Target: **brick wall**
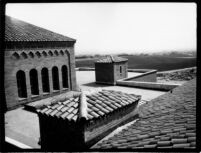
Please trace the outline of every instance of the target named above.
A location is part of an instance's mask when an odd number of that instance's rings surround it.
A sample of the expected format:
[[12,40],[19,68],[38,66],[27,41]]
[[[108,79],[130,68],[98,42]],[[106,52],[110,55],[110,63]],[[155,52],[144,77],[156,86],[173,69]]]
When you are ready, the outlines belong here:
[[[114,63],[114,79],[116,83],[116,80],[122,79],[127,77],[127,62],[120,62],[118,63]],[[120,73],[120,66],[122,70],[122,73]]]
[[39,115],[40,129],[41,145],[41,149],[44,151],[53,151],[54,149],[57,150],[68,150],[75,149],[77,150],[84,149],[85,145],[84,143],[83,124],[82,122],[77,123],[77,122],[65,120],[54,117],[49,116]]
[[157,80],[156,72],[154,73],[148,74],[143,76],[137,77],[132,78],[134,79],[129,79],[129,81],[139,81],[152,82],[156,82]]
[[95,63],[95,69],[96,83],[101,83],[114,84],[114,79],[113,68],[113,64],[111,63]]
[[[74,47],[67,47],[65,48],[44,48],[38,49],[40,48],[25,49],[27,48],[21,49],[10,49],[5,51],[5,63],[4,68],[5,92],[6,102],[8,109],[15,107],[21,104],[40,99],[48,97],[48,95],[51,96],[55,94],[58,94],[64,91],[62,83],[62,77],[61,66],[66,65],[68,69],[68,78],[69,89],[65,89],[65,91],[68,90],[76,90],[76,85],[75,66],[74,51]],[[16,73],[20,70],[21,70],[25,72],[26,78],[27,94],[27,98],[22,100],[19,100],[18,95],[17,82],[16,77]],[[35,69],[37,70],[38,78],[39,92],[39,96],[33,98],[31,95],[30,78],[29,73],[31,69]],[[44,67],[48,69],[49,79],[50,93],[47,95],[43,95],[41,75],[41,71]],[[59,82],[60,90],[56,93],[53,92],[52,75],[52,67],[55,66],[58,68],[59,76]],[[19,55],[20,57],[21,58],[17,59],[13,55],[14,53]],[[49,51],[51,51],[53,55],[52,56],[48,55]],[[58,54],[55,54],[55,50],[57,50]],[[35,55],[32,59],[31,54]],[[24,54],[26,56],[21,56]]]
[[107,115],[107,117],[105,118],[100,119],[96,121],[95,120],[93,124],[86,126],[85,127],[85,134],[84,132],[85,138],[86,145],[89,146],[93,145],[111,132],[119,126],[128,122],[132,120],[137,117],[137,113],[138,109],[137,108],[137,103],[139,102],[137,102],[125,107],[124,108],[112,113],[111,115]]
[[[96,81],[98,83],[102,83],[111,84],[115,85],[116,84],[116,80],[123,79],[121,78],[126,78],[127,76],[127,62],[120,62],[118,63],[95,63],[95,67]],[[122,73],[120,73],[120,66],[122,70]]]

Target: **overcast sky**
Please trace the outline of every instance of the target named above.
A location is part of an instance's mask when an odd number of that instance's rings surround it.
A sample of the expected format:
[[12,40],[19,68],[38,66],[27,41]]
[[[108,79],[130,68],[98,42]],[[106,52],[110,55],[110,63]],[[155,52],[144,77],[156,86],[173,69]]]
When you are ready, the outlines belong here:
[[173,51],[196,50],[196,25],[197,19],[196,11],[197,7],[195,3],[72,3],[42,4],[44,3],[36,4],[23,4],[6,4],[6,14],[52,31],[71,37],[77,40],[75,47],[76,54],[93,53],[93,54],[119,53],[155,52],[162,51]]

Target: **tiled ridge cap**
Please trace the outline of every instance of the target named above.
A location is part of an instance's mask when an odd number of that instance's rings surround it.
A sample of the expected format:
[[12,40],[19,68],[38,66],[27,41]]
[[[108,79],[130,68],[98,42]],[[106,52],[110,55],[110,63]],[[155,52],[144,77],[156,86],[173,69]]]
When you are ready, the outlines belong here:
[[114,62],[113,56],[111,55],[110,54],[111,61]]
[[83,118],[87,119],[87,114],[88,116],[87,110],[88,112],[87,108],[88,110],[87,97],[85,96],[90,95],[95,93],[99,93],[98,92],[103,90],[100,88],[96,88],[98,89],[92,90],[82,91],[79,97],[79,107],[78,112],[79,110],[78,115],[79,113],[79,119]]

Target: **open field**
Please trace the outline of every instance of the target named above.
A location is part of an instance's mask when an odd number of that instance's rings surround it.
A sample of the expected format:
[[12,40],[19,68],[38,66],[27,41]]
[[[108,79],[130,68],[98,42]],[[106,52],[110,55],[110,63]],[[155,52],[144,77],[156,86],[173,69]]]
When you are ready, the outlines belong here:
[[[130,55],[126,56],[121,56],[128,59],[128,68],[133,69],[139,68],[140,69],[156,69],[159,71],[164,71],[176,69],[180,69],[189,67],[193,67],[196,66],[196,57],[190,57],[186,58],[182,57],[176,57],[158,56],[149,55],[147,56],[133,55]],[[76,60],[76,67],[94,67],[94,61],[95,61],[99,58],[85,58],[87,59],[82,59]]]

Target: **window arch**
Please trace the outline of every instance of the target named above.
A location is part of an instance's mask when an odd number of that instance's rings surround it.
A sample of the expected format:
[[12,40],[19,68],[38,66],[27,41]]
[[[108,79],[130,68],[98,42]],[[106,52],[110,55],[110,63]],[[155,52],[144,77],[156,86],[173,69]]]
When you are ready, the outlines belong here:
[[18,95],[20,98],[26,98],[27,97],[27,93],[26,80],[25,72],[21,70],[19,70],[16,75],[17,81]]
[[63,57],[64,53],[62,50],[61,51],[60,49],[60,53]]
[[11,55],[15,58],[13,59],[19,59],[20,58],[19,54],[15,52],[15,53]]
[[28,55],[30,56],[28,57],[34,58],[34,54],[31,52],[30,51]]
[[68,88],[68,70],[66,65],[63,65],[61,71],[62,69],[62,80],[63,88]]
[[31,90],[31,94],[34,95],[39,95],[38,79],[37,69],[36,71],[36,69],[32,69],[29,74],[30,76],[30,80]]
[[59,90],[59,78],[58,69],[55,65],[52,69],[52,74],[53,86],[53,90]]
[[25,59],[29,58],[28,57],[27,54],[23,52],[22,54],[21,52],[21,56]]
[[50,92],[49,82],[49,78],[48,69],[47,68],[43,68],[41,71],[42,80],[42,84],[43,92]]
[[59,54],[57,50],[55,50],[54,53],[57,57]]
[[47,57],[47,53],[44,51],[43,50],[42,55],[45,57]]
[[52,51],[50,51],[47,53],[51,56],[53,56],[53,55]]
[[69,54],[68,50],[65,50],[65,52],[68,56]]
[[38,52],[34,53],[38,56],[39,59],[41,56],[40,52],[36,51]]

